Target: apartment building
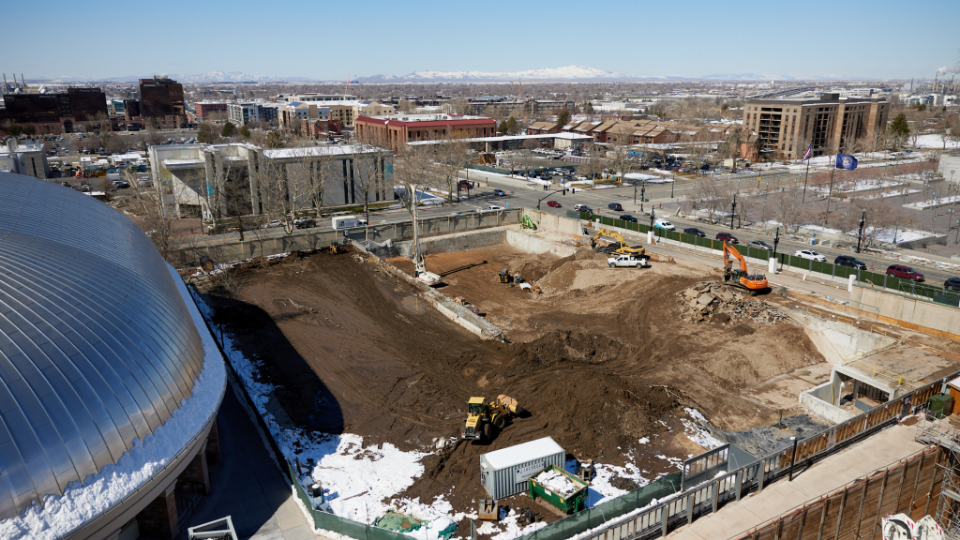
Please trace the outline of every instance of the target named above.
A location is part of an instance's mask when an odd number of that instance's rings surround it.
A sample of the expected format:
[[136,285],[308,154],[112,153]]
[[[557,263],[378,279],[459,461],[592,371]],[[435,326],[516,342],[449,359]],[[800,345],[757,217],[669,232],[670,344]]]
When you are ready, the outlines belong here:
[[327,94],[309,93],[307,94],[278,94],[275,100],[279,103],[306,102],[314,102],[359,101],[358,97],[354,95],[344,94]]
[[227,109],[228,103],[224,102],[210,101],[197,101],[195,104],[195,112],[198,120],[221,120],[227,117]]
[[401,144],[414,141],[437,140],[456,133],[468,138],[492,137],[496,135],[496,121],[492,118],[474,116],[443,114],[396,114],[378,117],[362,116],[356,120],[356,132],[360,140],[381,141],[395,150]]
[[253,122],[264,122],[275,126],[279,120],[279,105],[271,103],[259,102],[239,102],[226,104],[227,120],[236,125],[243,125]]
[[749,100],[744,106],[743,123],[746,130],[756,137],[753,152],[760,152],[769,157],[780,159],[797,159],[803,156],[811,144],[814,156],[856,151],[867,145],[875,144],[885,133],[889,108],[888,102],[876,96],[866,98],[842,97],[837,93],[823,93],[817,96]]

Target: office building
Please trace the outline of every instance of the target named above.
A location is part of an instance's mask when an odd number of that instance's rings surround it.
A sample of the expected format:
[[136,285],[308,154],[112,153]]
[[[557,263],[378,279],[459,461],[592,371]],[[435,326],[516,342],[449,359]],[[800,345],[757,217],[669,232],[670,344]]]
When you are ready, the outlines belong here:
[[105,93],[98,88],[69,88],[63,93],[20,93],[3,95],[7,120],[17,124],[32,124],[38,134],[73,132],[76,125],[108,117],[109,113]]
[[41,140],[33,140],[19,141],[15,138],[10,138],[0,148],[0,169],[10,172],[33,177],[44,180],[49,174],[49,167],[44,146]]
[[876,96],[866,98],[842,97],[837,93],[823,93],[818,96],[808,96],[750,100],[745,103],[743,115],[743,125],[753,138],[742,152],[757,153],[772,159],[800,159],[811,144],[814,156],[835,154],[839,152],[852,152],[882,147],[882,138],[886,128],[889,106],[888,102]]
[[199,101],[195,103],[195,111],[197,119],[202,121],[217,120],[223,120],[227,118],[227,111],[228,103],[224,102],[206,101]]
[[456,134],[468,138],[492,137],[496,135],[496,121],[492,118],[475,116],[440,114],[396,114],[377,117],[362,116],[356,120],[356,132],[359,140],[377,141],[395,150],[399,145],[414,141],[435,140]]
[[151,79],[139,79],[139,95],[141,117],[162,129],[172,129],[182,127],[186,124],[186,117],[184,103],[183,85],[169,78],[159,76]]

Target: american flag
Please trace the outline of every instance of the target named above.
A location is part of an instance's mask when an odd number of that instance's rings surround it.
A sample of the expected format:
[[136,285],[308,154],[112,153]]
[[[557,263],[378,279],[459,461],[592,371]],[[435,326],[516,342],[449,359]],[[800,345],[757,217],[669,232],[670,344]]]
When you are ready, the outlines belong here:
[[805,160],[809,159],[812,155],[812,143],[808,148],[804,155],[802,159]]

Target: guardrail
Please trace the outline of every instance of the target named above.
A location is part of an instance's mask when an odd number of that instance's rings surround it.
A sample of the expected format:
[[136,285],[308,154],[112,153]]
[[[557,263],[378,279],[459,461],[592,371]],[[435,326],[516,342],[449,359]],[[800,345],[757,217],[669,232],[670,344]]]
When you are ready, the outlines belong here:
[[[559,540],[579,533],[579,540],[623,540],[644,539],[665,536],[671,530],[692,522],[699,517],[714,512],[730,501],[737,501],[749,493],[762,491],[766,485],[788,474],[795,466],[803,466],[823,458],[896,422],[905,410],[910,411],[924,403],[950,380],[958,375],[957,371],[937,381],[930,383],[838,425],[827,428],[792,447],[775,452],[734,470],[678,492],[646,507],[640,506],[619,518],[607,520],[597,526],[589,528],[589,535],[581,527],[584,519],[578,514],[551,524],[544,528],[521,537],[517,540]],[[718,454],[715,450],[707,453],[704,462],[691,471],[702,472],[717,464],[708,456]]]

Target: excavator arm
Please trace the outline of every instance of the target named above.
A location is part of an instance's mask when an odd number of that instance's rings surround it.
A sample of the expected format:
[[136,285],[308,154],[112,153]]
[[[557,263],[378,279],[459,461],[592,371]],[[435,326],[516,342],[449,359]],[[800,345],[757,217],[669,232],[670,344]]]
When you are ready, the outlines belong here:
[[[768,284],[764,275],[749,275],[748,268],[746,262],[742,255],[734,248],[725,241],[723,247],[724,273],[724,282],[730,284],[736,285],[749,291],[752,294],[768,289]],[[730,257],[731,255],[739,261],[740,267],[740,271],[732,271]]]
[[728,255],[731,255],[739,261],[741,271],[745,274],[749,273],[745,260],[736,249],[731,246],[726,242],[724,242],[724,259],[725,267],[728,263]]

